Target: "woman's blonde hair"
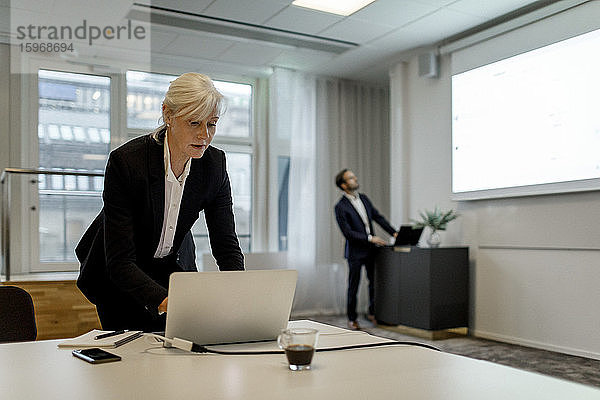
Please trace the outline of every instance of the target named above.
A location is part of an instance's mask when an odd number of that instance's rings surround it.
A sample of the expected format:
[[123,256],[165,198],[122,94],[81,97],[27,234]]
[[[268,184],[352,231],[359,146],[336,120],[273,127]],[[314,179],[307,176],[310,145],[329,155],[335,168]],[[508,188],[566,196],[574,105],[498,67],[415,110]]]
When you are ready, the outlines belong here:
[[207,75],[191,72],[182,74],[171,83],[163,101],[165,108],[162,112],[162,119],[163,123],[152,133],[152,137],[156,140],[161,142],[164,137],[164,131],[166,127],[165,119],[167,112],[171,118],[184,117],[185,119],[203,121],[213,115],[221,116],[224,106],[224,97],[215,87],[211,79]]

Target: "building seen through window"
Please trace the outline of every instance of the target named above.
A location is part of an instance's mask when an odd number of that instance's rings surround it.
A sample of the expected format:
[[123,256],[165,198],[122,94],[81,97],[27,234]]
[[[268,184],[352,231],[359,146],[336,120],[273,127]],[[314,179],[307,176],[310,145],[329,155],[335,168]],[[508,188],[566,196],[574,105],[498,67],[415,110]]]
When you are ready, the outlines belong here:
[[[170,83],[177,76],[135,71],[128,71],[126,75],[127,83],[127,127],[136,129],[152,130],[158,126],[161,118],[162,101]],[[251,127],[252,113],[252,85],[214,80],[215,87],[225,96],[225,112],[219,121],[217,133],[219,136],[236,137],[250,137],[252,133]]]
[[[110,78],[98,76],[39,70],[38,77],[39,109],[38,114],[38,127],[39,169],[79,172],[103,172],[105,167],[110,147]],[[38,180],[39,196],[39,253],[40,263],[62,263],[75,262],[74,249],[86,227],[101,208],[101,193],[103,186],[103,177],[97,177],[58,175],[40,175]]]

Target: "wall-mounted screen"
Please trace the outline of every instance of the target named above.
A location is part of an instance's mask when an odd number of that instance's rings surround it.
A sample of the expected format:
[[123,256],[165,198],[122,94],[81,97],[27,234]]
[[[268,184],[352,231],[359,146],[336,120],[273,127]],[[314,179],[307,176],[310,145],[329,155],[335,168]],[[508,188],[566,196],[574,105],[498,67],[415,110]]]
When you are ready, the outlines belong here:
[[527,195],[600,189],[600,29],[592,32],[457,74],[452,76],[452,189],[455,200]]

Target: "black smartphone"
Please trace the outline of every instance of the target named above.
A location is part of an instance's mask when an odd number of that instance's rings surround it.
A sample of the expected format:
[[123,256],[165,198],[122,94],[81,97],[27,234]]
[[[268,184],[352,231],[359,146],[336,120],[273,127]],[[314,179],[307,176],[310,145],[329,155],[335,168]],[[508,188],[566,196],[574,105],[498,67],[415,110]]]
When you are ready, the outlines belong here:
[[120,356],[113,354],[99,348],[90,348],[86,349],[78,349],[72,351],[73,356],[80,358],[90,363],[95,364],[118,361],[122,360]]

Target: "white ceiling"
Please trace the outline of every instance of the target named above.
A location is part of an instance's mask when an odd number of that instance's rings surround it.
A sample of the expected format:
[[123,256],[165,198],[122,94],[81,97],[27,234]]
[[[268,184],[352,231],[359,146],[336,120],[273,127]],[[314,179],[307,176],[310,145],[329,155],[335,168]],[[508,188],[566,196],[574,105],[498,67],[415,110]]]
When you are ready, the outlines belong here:
[[[120,18],[153,14],[169,17],[161,22],[153,22],[151,33],[152,57],[163,62],[176,59],[185,59],[200,67],[210,65],[226,70],[230,67],[249,70],[249,74],[267,73],[275,65],[319,74],[374,81],[386,81],[388,68],[403,52],[436,44],[443,40],[532,3],[541,4],[533,0],[377,0],[354,14],[346,17],[306,9],[290,5],[292,0],[117,0],[112,1],[80,0],[13,0],[1,7],[3,12],[30,8],[30,12],[54,14],[63,13],[79,14],[80,19],[93,14],[104,14]],[[107,57],[111,52],[125,58],[131,49],[120,51],[113,46],[97,46],[97,53]],[[324,47],[333,45],[342,49],[332,52]],[[285,38],[289,43],[278,43],[278,38]]]
[[389,61],[399,54],[408,50],[430,45],[534,2],[534,0],[377,0],[352,15],[345,17],[293,6],[289,0],[138,0],[137,4],[149,5],[268,28],[272,28],[357,44],[342,54],[338,54],[298,47],[284,46],[236,37],[204,37],[200,31],[195,33],[197,39],[205,42],[206,50],[197,51],[198,45],[192,37],[172,27],[160,26],[153,30],[153,38],[156,33],[165,35],[172,34],[172,40],[163,42],[162,47],[154,46],[152,50],[177,55],[195,54],[199,57],[230,63],[242,64],[254,67],[282,66],[322,74],[369,80],[386,80]]

